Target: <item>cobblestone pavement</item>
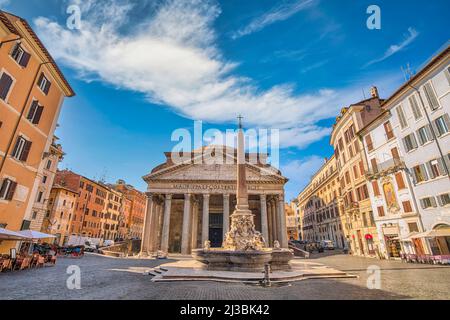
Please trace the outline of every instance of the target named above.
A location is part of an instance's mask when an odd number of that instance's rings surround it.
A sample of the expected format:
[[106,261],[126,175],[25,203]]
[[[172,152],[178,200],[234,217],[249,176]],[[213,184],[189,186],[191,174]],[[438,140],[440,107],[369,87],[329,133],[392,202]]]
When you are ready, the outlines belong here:
[[[216,299],[220,300],[295,299],[443,299],[450,299],[450,267],[408,264],[395,261],[382,261],[336,254],[327,253],[313,256],[312,260],[360,276],[356,279],[327,279],[302,281],[283,286],[267,288],[241,284],[230,284],[210,282],[189,282],[155,283],[150,281],[150,276],[144,276],[143,272],[147,269],[168,261],[128,259],[117,259],[88,255],[81,259],[59,259],[56,266],[42,269],[0,274],[0,299],[152,299],[190,299],[199,300]],[[381,290],[370,290],[366,288],[367,276],[366,268],[371,265],[378,265],[381,269]],[[69,265],[78,265],[81,270],[81,290],[67,290],[66,281],[69,276],[66,272]]]

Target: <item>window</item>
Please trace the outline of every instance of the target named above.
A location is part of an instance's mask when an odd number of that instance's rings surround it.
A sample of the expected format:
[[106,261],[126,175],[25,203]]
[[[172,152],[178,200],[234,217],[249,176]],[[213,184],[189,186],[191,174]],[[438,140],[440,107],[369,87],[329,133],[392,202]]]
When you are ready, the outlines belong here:
[[435,94],[431,85],[431,83],[428,83],[424,85],[425,98],[426,97],[428,104],[431,110],[436,110],[438,107],[439,109],[439,104]]
[[365,172],[363,161],[360,161],[359,164],[360,172],[362,176],[363,174],[364,176]]
[[353,166],[353,170],[355,178],[356,179],[360,178],[359,177],[358,173],[357,166]]
[[444,72],[446,77],[449,84],[450,86],[450,66],[446,68]]
[[428,197],[426,198],[420,199],[420,202],[423,209],[425,209],[433,207],[437,207],[436,200],[434,197]]
[[37,212],[35,211],[33,211],[32,218],[34,220],[35,220],[37,216]]
[[9,92],[13,83],[13,79],[8,75],[9,74],[3,73],[0,79],[0,99],[6,101]]
[[433,179],[442,175],[445,175],[444,161],[440,158],[438,159],[432,160],[426,163],[426,166],[431,179]]
[[384,127],[387,139],[389,140],[393,138],[394,137],[394,133],[393,132],[392,127],[389,121],[385,123],[384,122]]
[[403,174],[400,172],[399,172],[395,174],[395,179],[397,184],[398,190],[401,190],[406,188],[406,186],[403,178]]
[[409,152],[417,148],[418,147],[416,139],[414,134],[412,132],[411,134],[403,138],[403,143],[406,151]]
[[31,55],[24,50],[21,46],[20,44],[16,44],[13,49],[11,53],[11,56],[20,66],[25,67],[27,66],[30,59]]
[[44,108],[38,104],[38,101],[34,100],[31,105],[30,109],[27,116],[27,119],[34,124],[38,124],[42,115],[43,110]]
[[380,190],[379,187],[378,182],[379,181],[376,180],[372,181],[372,186],[374,194],[376,197],[381,196]]
[[394,160],[399,160],[400,158],[400,156],[397,148],[395,147],[391,149],[391,153]]
[[11,180],[6,178],[7,179],[4,179],[0,189],[0,199],[9,201],[12,200],[13,197],[17,186],[17,183]]
[[419,232],[419,231],[417,223],[413,222],[414,223],[408,223],[408,226],[409,232]]
[[28,157],[31,147],[32,143],[24,138],[20,136],[18,138],[15,146],[12,153],[12,157],[18,160],[22,161],[26,161]]
[[350,158],[354,158],[352,157],[354,156],[351,144],[348,148],[349,153],[350,157]]
[[383,206],[379,206],[378,208],[377,206],[378,216],[380,217],[384,217],[385,215],[384,207]]
[[447,194],[442,194],[438,196],[439,205],[441,206],[445,206],[450,204],[450,193],[445,193]]
[[439,137],[449,132],[450,124],[450,118],[448,114],[444,114],[444,115],[434,120],[434,126],[436,135]]
[[402,203],[404,212],[406,213],[410,213],[413,212],[412,207],[410,201],[403,201]]
[[38,86],[45,95],[47,95],[49,92],[51,85],[50,81],[46,78],[44,74],[42,73],[40,76],[38,83]]
[[421,118],[422,118],[422,113],[417,102],[416,96],[414,95],[413,95],[409,98],[409,102],[415,119],[417,120]]
[[365,137],[366,143],[368,150],[368,151],[372,151],[373,149],[373,144],[370,134]]
[[400,104],[397,108],[397,115],[399,119],[400,125],[402,129],[406,128],[408,126],[405,115],[403,109],[403,108]]
[[42,182],[44,185],[47,181],[47,176],[43,176]]
[[43,196],[43,192],[41,190],[38,194],[37,201],[39,203],[43,202],[42,201]]
[[420,128],[417,132],[417,134],[420,145],[423,145],[428,142],[433,140],[433,138],[430,126],[428,125],[425,126]]
[[345,173],[345,180],[348,185],[350,182],[350,175],[348,171]]
[[371,159],[371,164],[373,173],[378,173],[378,167],[376,158],[372,158],[374,159]]
[[428,176],[425,167],[426,166],[422,164],[413,168],[412,172],[413,174],[414,182],[417,183],[423,182],[428,180]]

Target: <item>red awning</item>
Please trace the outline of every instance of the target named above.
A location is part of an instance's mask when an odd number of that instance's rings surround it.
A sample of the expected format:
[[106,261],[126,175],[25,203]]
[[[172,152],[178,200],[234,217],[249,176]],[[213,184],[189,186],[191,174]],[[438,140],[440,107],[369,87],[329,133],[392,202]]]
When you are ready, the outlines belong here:
[[371,234],[366,234],[365,237],[366,240],[370,240],[374,238],[373,237]]

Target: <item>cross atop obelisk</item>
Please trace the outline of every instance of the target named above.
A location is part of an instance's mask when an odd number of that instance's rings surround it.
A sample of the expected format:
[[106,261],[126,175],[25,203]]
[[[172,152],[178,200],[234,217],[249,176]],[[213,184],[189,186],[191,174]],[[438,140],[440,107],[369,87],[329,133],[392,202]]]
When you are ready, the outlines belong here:
[[238,122],[238,128],[240,129],[244,128],[243,127],[242,123],[243,117],[240,113],[238,117],[237,116]]

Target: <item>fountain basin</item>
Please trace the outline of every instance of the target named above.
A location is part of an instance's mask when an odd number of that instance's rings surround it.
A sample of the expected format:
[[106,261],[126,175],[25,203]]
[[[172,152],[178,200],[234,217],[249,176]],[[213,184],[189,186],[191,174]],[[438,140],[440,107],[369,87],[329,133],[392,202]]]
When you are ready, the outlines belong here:
[[290,270],[291,268],[289,262],[293,257],[293,253],[287,249],[272,250],[272,249],[242,251],[238,251],[222,249],[199,249],[191,251],[194,259],[206,265],[207,270],[227,271],[246,272],[263,272],[266,264],[270,264],[273,270]]

